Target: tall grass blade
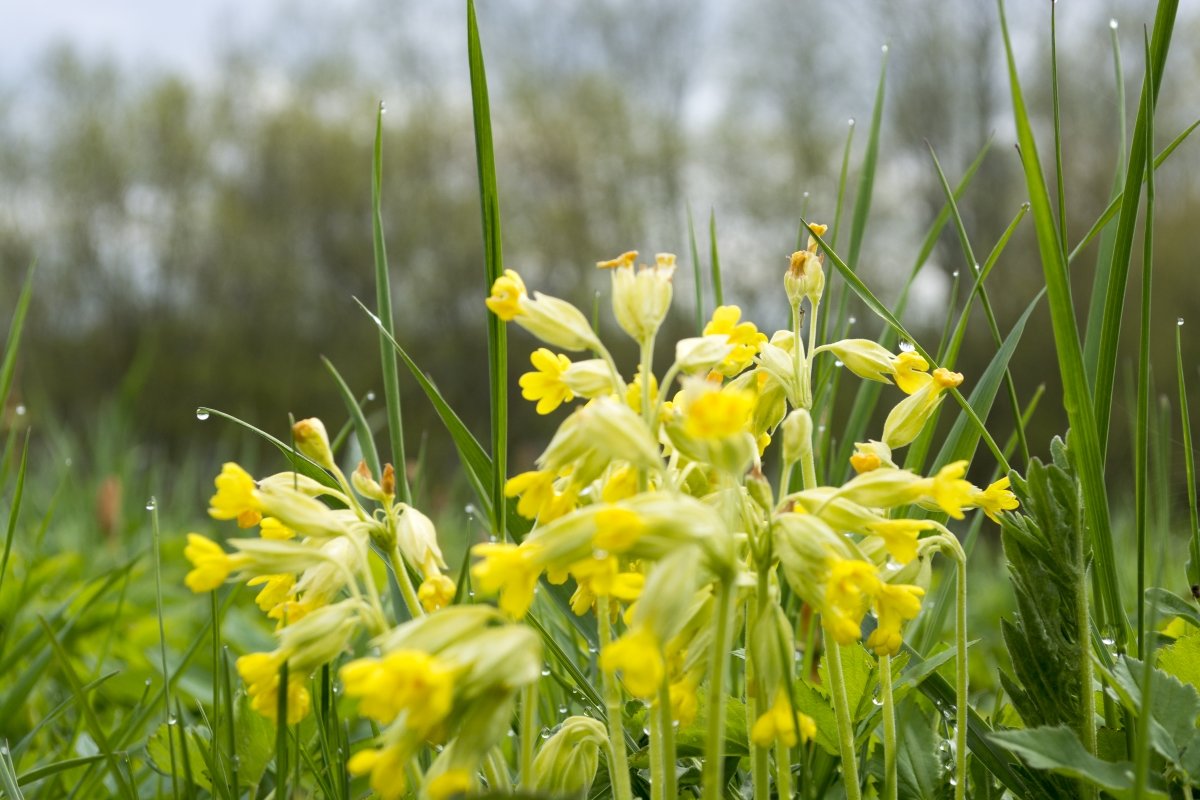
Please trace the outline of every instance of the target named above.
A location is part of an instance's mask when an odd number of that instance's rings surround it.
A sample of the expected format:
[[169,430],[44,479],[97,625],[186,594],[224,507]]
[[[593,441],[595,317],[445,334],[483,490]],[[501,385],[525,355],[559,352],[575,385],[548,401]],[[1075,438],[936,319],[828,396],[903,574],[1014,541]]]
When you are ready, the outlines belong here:
[[1183,318],[1177,321],[1175,336],[1177,382],[1180,410],[1180,417],[1185,467],[1185,490],[1188,496],[1189,516],[1189,559],[1186,566],[1187,580],[1194,594],[1200,591],[1200,508],[1198,508],[1195,453],[1192,440],[1190,416],[1182,350],[1182,334]]
[[0,788],[4,788],[5,796],[11,800],[23,800],[23,795],[19,787],[15,767],[12,761],[7,740],[0,740]]
[[[1141,305],[1134,456],[1135,516],[1137,543],[1137,630],[1138,656],[1142,661],[1147,661],[1145,585],[1148,512],[1148,473],[1150,457],[1149,439],[1151,294],[1153,269],[1154,183],[1154,171],[1151,163],[1154,137],[1154,92],[1143,93],[1145,135],[1149,146],[1143,149],[1146,160],[1146,210],[1143,231],[1143,251],[1141,293]],[[1149,39],[1145,41],[1146,60],[1150,63]]]
[[[27,468],[27,463],[29,447],[29,434],[27,431],[17,475],[17,482],[11,503],[5,537],[3,555],[0,559],[0,590],[3,589],[8,563],[11,555],[13,542],[23,497]],[[1,643],[4,638],[0,638]]]
[[[389,271],[382,217],[382,123],[385,107],[381,102],[377,114],[372,170],[372,225],[377,309],[375,313],[384,331],[391,335],[395,333]],[[390,446],[398,480],[398,496],[401,501],[411,504],[411,492],[407,475],[398,370],[394,354],[388,349],[381,333],[380,340],[380,351],[383,387],[386,401]],[[376,475],[380,474],[377,463],[371,465]]]
[[693,217],[690,203],[687,207],[687,216],[690,252],[693,270],[693,275],[695,287],[695,320],[697,335],[702,334],[707,316],[704,309],[703,290],[703,282]]
[[1063,166],[1062,133],[1057,51],[1057,3],[1051,3],[1050,20],[1050,40],[1051,46],[1050,73],[1052,96],[1052,107],[1056,185],[1060,246],[1065,246],[1067,238],[1066,195]]
[[1179,0],[1160,0],[1157,8],[1150,51],[1124,184],[1120,213],[1109,272],[1098,348],[1094,400],[1094,411],[1099,439],[1099,454],[1102,460],[1107,450],[1121,324],[1140,197],[1140,187],[1147,170],[1147,151],[1153,152],[1153,143],[1149,136],[1149,121],[1147,117],[1157,100]]
[[711,278],[714,292],[715,306],[724,306],[722,278],[717,237],[717,231],[715,215],[715,210],[710,210],[709,231]]
[[[329,359],[323,356],[320,359],[335,381],[353,425],[364,459],[374,476],[379,476],[382,472],[380,461],[372,433],[357,399],[337,369]],[[396,465],[396,470],[405,469],[404,464]],[[395,356],[392,352],[390,360],[395,361]],[[411,503],[411,488],[409,494]]]
[[[1089,381],[1094,384],[1099,348],[1099,333],[1103,312],[1104,290],[1108,282],[1116,231],[1114,227],[1106,223],[1103,227],[1089,302],[1084,347],[1084,361]],[[1116,155],[1116,168],[1113,174],[1110,198],[1115,213],[1122,188],[1122,179],[1126,169],[1125,158],[1127,147],[1126,101],[1124,77],[1118,33],[1115,24],[1110,30],[1116,97],[1116,114],[1120,132],[1119,145]]]
[[[486,76],[474,1],[467,0],[467,39],[484,246],[486,291],[504,271],[503,263],[500,212]],[[502,541],[507,539],[507,510],[504,494],[507,466],[508,433],[507,334],[505,323],[498,316],[488,313],[487,318],[490,390],[491,434],[493,469],[491,485],[491,509],[493,534]]]
[[312,460],[298,451],[289,444],[247,422],[225,412],[209,407],[202,406],[197,408],[197,418],[206,419],[210,416],[217,416],[232,422],[242,427],[271,444],[282,453],[296,471],[321,483],[331,488],[338,488],[336,482],[331,475]]
[[1048,193],[1020,84],[1004,12],[1003,0],[998,1],[1021,158],[1025,174],[1047,290],[1054,336],[1064,390],[1064,403],[1071,429],[1072,448],[1078,455],[1078,467],[1095,555],[1095,564],[1103,601],[1116,628],[1117,646],[1124,648],[1128,625],[1120,598],[1101,453],[1090,390],[1083,365],[1082,352],[1071,294],[1066,259],[1059,242]]
[[17,354],[25,320],[32,296],[33,280],[36,264],[29,267],[13,313],[5,345],[3,360],[0,364],[0,408],[5,408],[14,377]]

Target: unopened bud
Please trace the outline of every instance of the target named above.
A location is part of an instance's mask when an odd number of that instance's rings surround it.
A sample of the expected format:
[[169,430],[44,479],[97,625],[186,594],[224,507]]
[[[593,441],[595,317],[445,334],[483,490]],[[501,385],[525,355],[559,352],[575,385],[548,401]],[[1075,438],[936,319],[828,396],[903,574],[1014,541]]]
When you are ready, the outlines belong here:
[[384,465],[382,478],[380,484],[381,490],[386,498],[391,498],[395,496],[396,490],[395,470],[392,464],[389,463]]
[[297,421],[293,426],[292,432],[297,449],[323,468],[331,470],[336,469],[326,429],[321,420],[314,418]]
[[789,413],[782,423],[783,429],[783,453],[785,461],[789,463],[796,463],[812,452],[812,433],[813,427],[811,415],[808,411],[802,408],[798,408]]
[[380,485],[372,476],[369,469],[364,461],[360,461],[359,465],[351,475],[350,481],[357,492],[364,497],[379,502],[385,502],[384,494]]

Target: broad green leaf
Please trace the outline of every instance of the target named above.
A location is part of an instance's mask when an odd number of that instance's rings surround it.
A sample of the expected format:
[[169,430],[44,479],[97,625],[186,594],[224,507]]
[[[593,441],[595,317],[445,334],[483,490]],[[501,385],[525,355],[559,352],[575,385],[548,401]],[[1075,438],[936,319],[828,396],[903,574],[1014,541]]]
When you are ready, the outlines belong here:
[[[1080,779],[1104,789],[1118,800],[1130,800],[1133,796],[1134,771],[1132,762],[1112,762],[1104,761],[1088,753],[1073,730],[1063,726],[996,732],[991,735],[993,739],[1020,755],[1031,768],[1042,770],[1048,770],[1073,779]],[[1143,797],[1168,800],[1168,795],[1159,788],[1148,788]]]
[[905,703],[898,715],[897,785],[900,798],[907,800],[929,800],[949,794],[949,789],[945,767],[939,754],[939,749],[943,744],[935,729],[936,721],[921,713],[915,704]]
[[[175,777],[179,782],[184,782],[183,766],[185,759],[193,766],[190,777],[192,783],[207,791],[212,791],[213,785],[200,744],[194,736],[184,736],[187,732],[183,725],[162,723],[146,743],[147,754],[155,768],[164,775]],[[183,752],[186,746],[187,752]]]
[[831,756],[837,756],[839,752],[836,715],[829,699],[815,688],[802,680],[798,680],[794,687],[795,708],[797,712],[806,714],[814,720],[817,731],[815,743]]
[[253,786],[259,783],[274,753],[274,726],[271,721],[251,709],[248,695],[239,694],[235,711],[236,754],[239,761],[238,768],[239,780]]

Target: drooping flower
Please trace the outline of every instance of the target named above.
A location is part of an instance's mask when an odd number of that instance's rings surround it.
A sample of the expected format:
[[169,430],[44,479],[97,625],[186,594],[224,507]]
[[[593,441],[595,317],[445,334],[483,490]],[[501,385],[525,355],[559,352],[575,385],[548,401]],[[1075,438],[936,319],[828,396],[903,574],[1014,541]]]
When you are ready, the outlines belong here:
[[[252,709],[271,720],[277,721],[279,705],[280,672],[286,659],[279,651],[253,653],[240,657],[236,663],[236,668],[246,685]],[[296,724],[307,716],[311,707],[311,696],[303,684],[308,676],[289,673],[286,694],[286,724]]]
[[724,439],[735,435],[747,429],[757,401],[757,394],[753,391],[734,388],[726,388],[721,390],[703,392],[689,403],[684,418],[684,431],[694,439],[709,440]]
[[597,512],[595,517],[596,531],[593,540],[594,546],[599,550],[617,554],[623,553],[632,548],[647,527],[644,521],[636,512],[624,508],[614,507],[603,509]]
[[407,787],[405,770],[409,757],[407,750],[399,745],[392,745],[378,749],[365,749],[354,754],[347,763],[347,770],[353,775],[370,774],[369,784],[372,790],[383,800],[399,800],[405,795]]
[[381,658],[362,658],[348,663],[339,670],[346,696],[359,699],[360,713],[386,726],[403,712],[405,726],[424,735],[439,725],[449,713],[453,702],[454,670],[435,656],[422,651],[401,649],[387,653]]
[[466,793],[473,787],[474,783],[472,776],[464,769],[451,769],[435,777],[427,782],[423,788],[430,800],[448,800]]
[[899,651],[902,640],[901,628],[904,622],[915,618],[920,611],[920,598],[926,593],[918,586],[907,584],[883,584],[879,585],[874,597],[874,605],[878,622],[876,629],[869,636],[866,644],[880,655],[894,655]]
[[262,518],[262,503],[254,480],[244,469],[234,462],[228,462],[223,465],[221,473],[213,481],[217,491],[210,500],[209,514],[216,520],[237,520],[239,527],[248,528],[258,524]]
[[550,414],[563,403],[574,399],[574,394],[563,380],[563,375],[571,367],[571,361],[563,354],[555,354],[547,348],[539,348],[532,353],[530,359],[535,370],[523,374],[518,381],[522,389],[522,396],[527,400],[537,402],[536,410],[538,414],[545,415]]
[[887,552],[898,562],[906,564],[917,556],[919,534],[923,531],[934,528],[934,524],[927,520],[895,519],[886,519],[868,524],[867,527],[871,534],[882,539]]
[[925,494],[946,513],[956,519],[963,519],[965,515],[962,508],[972,506],[975,495],[979,490],[963,478],[968,462],[963,459],[941,468],[937,474],[924,480],[920,485]]
[[828,573],[824,589],[824,604],[821,610],[825,626],[838,644],[847,645],[860,638],[861,621],[881,583],[874,565],[865,561],[831,556],[829,560]]
[[260,522],[260,534],[262,538],[271,540],[284,541],[295,538],[296,534],[295,531],[285,525],[279,520],[273,517],[263,517]]
[[525,472],[510,478],[505,485],[505,496],[510,497],[520,497],[517,508],[518,513],[525,518],[532,520],[536,519],[545,524],[573,510],[578,498],[578,490],[571,484],[564,491],[559,492],[554,488],[555,474],[551,469]]
[[896,384],[905,394],[912,395],[929,382],[930,376],[927,372],[929,365],[919,354],[909,351],[903,351],[892,358],[892,376]]
[[490,297],[485,301],[487,307],[501,319],[507,322],[512,320],[521,312],[520,301],[526,294],[526,288],[518,273],[510,269],[504,272],[493,284]]
[[284,574],[262,575],[253,578],[247,582],[248,586],[263,586],[255,598],[257,606],[264,612],[269,612],[276,607],[289,600],[294,593],[295,577],[289,573]]
[[454,599],[456,588],[454,581],[443,574],[435,573],[427,578],[421,584],[418,590],[418,598],[425,610],[431,613],[436,610],[448,606]]
[[712,317],[703,330],[703,335],[723,334],[728,337],[728,342],[735,349],[714,369],[723,375],[730,377],[738,374],[750,365],[761,347],[768,341],[766,335],[760,332],[752,322],[740,322],[742,310],[736,305],[718,306],[714,311]]
[[601,650],[599,662],[601,669],[610,672],[620,672],[622,680],[630,694],[645,700],[650,700],[655,697],[665,672],[660,643],[651,631],[644,627],[639,627],[625,634]]
[[216,590],[227,579],[232,572],[240,568],[246,560],[241,556],[228,554],[215,542],[197,533],[188,533],[184,554],[194,568],[185,575],[185,585],[194,592],[199,593]]
[[480,591],[486,594],[500,594],[499,607],[514,618],[522,618],[532,603],[537,580],[543,570],[536,558],[536,548],[528,544],[521,546],[504,543],[483,543],[472,547],[472,553],[482,558],[472,567],[471,572]]
[[809,741],[816,736],[816,725],[814,720],[806,714],[793,711],[786,689],[781,686],[776,692],[772,705],[755,721],[751,730],[751,740],[760,747],[768,747],[777,741],[790,748],[798,743],[796,727],[796,720],[800,725],[799,738],[803,741]]
[[999,514],[1004,511],[1017,509],[1020,505],[1016,497],[1009,489],[1010,481],[1008,477],[1004,477],[989,485],[986,489],[974,491],[971,496],[970,504],[982,509],[986,515],[996,523],[1000,523]]

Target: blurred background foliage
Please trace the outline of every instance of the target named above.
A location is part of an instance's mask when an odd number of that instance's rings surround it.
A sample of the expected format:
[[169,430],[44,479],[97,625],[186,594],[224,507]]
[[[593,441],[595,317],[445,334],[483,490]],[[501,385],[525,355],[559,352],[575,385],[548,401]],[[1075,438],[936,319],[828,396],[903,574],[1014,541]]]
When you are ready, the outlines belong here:
[[[41,442],[64,457],[91,458],[88,496],[102,506],[105,478],[198,454],[212,464],[246,448],[213,438],[229,426],[195,420],[198,404],[225,410],[280,435],[289,414],[345,419],[319,355],[329,356],[359,395],[378,389],[377,337],[352,297],[373,297],[369,166],[375,104],[385,99],[384,211],[400,339],[484,441],[487,414],[482,252],[461,13],[458,4],[360,2],[289,5],[264,27],[232,36],[204,71],[171,70],[63,43],[50,48],[18,79],[0,78],[0,316],[7,317],[28,264],[38,262],[35,293],[7,425],[22,411]],[[591,264],[627,249],[680,254],[670,341],[695,329],[687,208],[694,217],[705,272],[709,216],[715,214],[727,302],[738,302],[767,331],[786,324],[781,278],[802,210],[813,220],[831,221],[848,119],[860,120],[851,155],[851,188],[862,158],[883,43],[889,43],[887,90],[874,203],[858,270],[885,301],[893,300],[943,199],[927,148],[933,147],[953,184],[989,140],[992,148],[960,207],[981,259],[1026,199],[1009,118],[994,4],[978,0],[948,6],[935,0],[818,9],[789,0],[687,3],[621,0],[576,4],[517,0],[480,5],[493,96],[506,260],[531,286],[591,308],[594,291],[606,280]],[[1127,75],[1141,75],[1141,25],[1153,16],[1150,2],[1060,3],[1060,66],[1072,245],[1106,206],[1120,139],[1108,20],[1117,18]],[[1170,365],[1176,317],[1200,320],[1194,232],[1200,209],[1200,148],[1189,141],[1157,179],[1154,361]],[[1012,366],[1023,401],[1045,382],[1049,391],[1029,430],[1036,455],[1065,427],[1045,307],[1031,321]],[[1197,74],[1200,14],[1184,8],[1159,107],[1159,149],[1200,110],[1200,85],[1179,77]],[[905,322],[931,342],[944,325],[953,271],[965,267],[950,226],[915,287]],[[1042,284],[1031,227],[1023,225],[989,283],[1004,331]],[[413,453],[429,433],[428,475],[449,474],[454,458],[416,384],[405,380],[405,416]],[[1030,74],[1048,75],[1049,23],[1045,3],[1014,2],[1019,53]],[[513,468],[526,465],[550,428],[520,402],[513,404]],[[970,380],[995,349],[978,313],[958,366]],[[1094,244],[1075,263],[1077,302],[1084,315],[1095,262]],[[1037,80],[1031,102],[1042,131],[1049,133],[1050,83]],[[1110,480],[1125,481],[1126,439],[1116,437],[1111,451]],[[513,333],[513,388],[534,342]],[[883,326],[859,309],[856,335],[875,338]],[[1001,442],[1009,416],[1001,399],[991,417]],[[1174,398],[1174,374],[1155,374],[1157,393]],[[160,471],[147,488],[161,492],[172,477]],[[1130,116],[1140,87],[1129,83],[1125,110]],[[1118,394],[1117,418],[1133,413]],[[1190,372],[1194,404],[1200,380]],[[382,416],[382,398],[367,407]]]

